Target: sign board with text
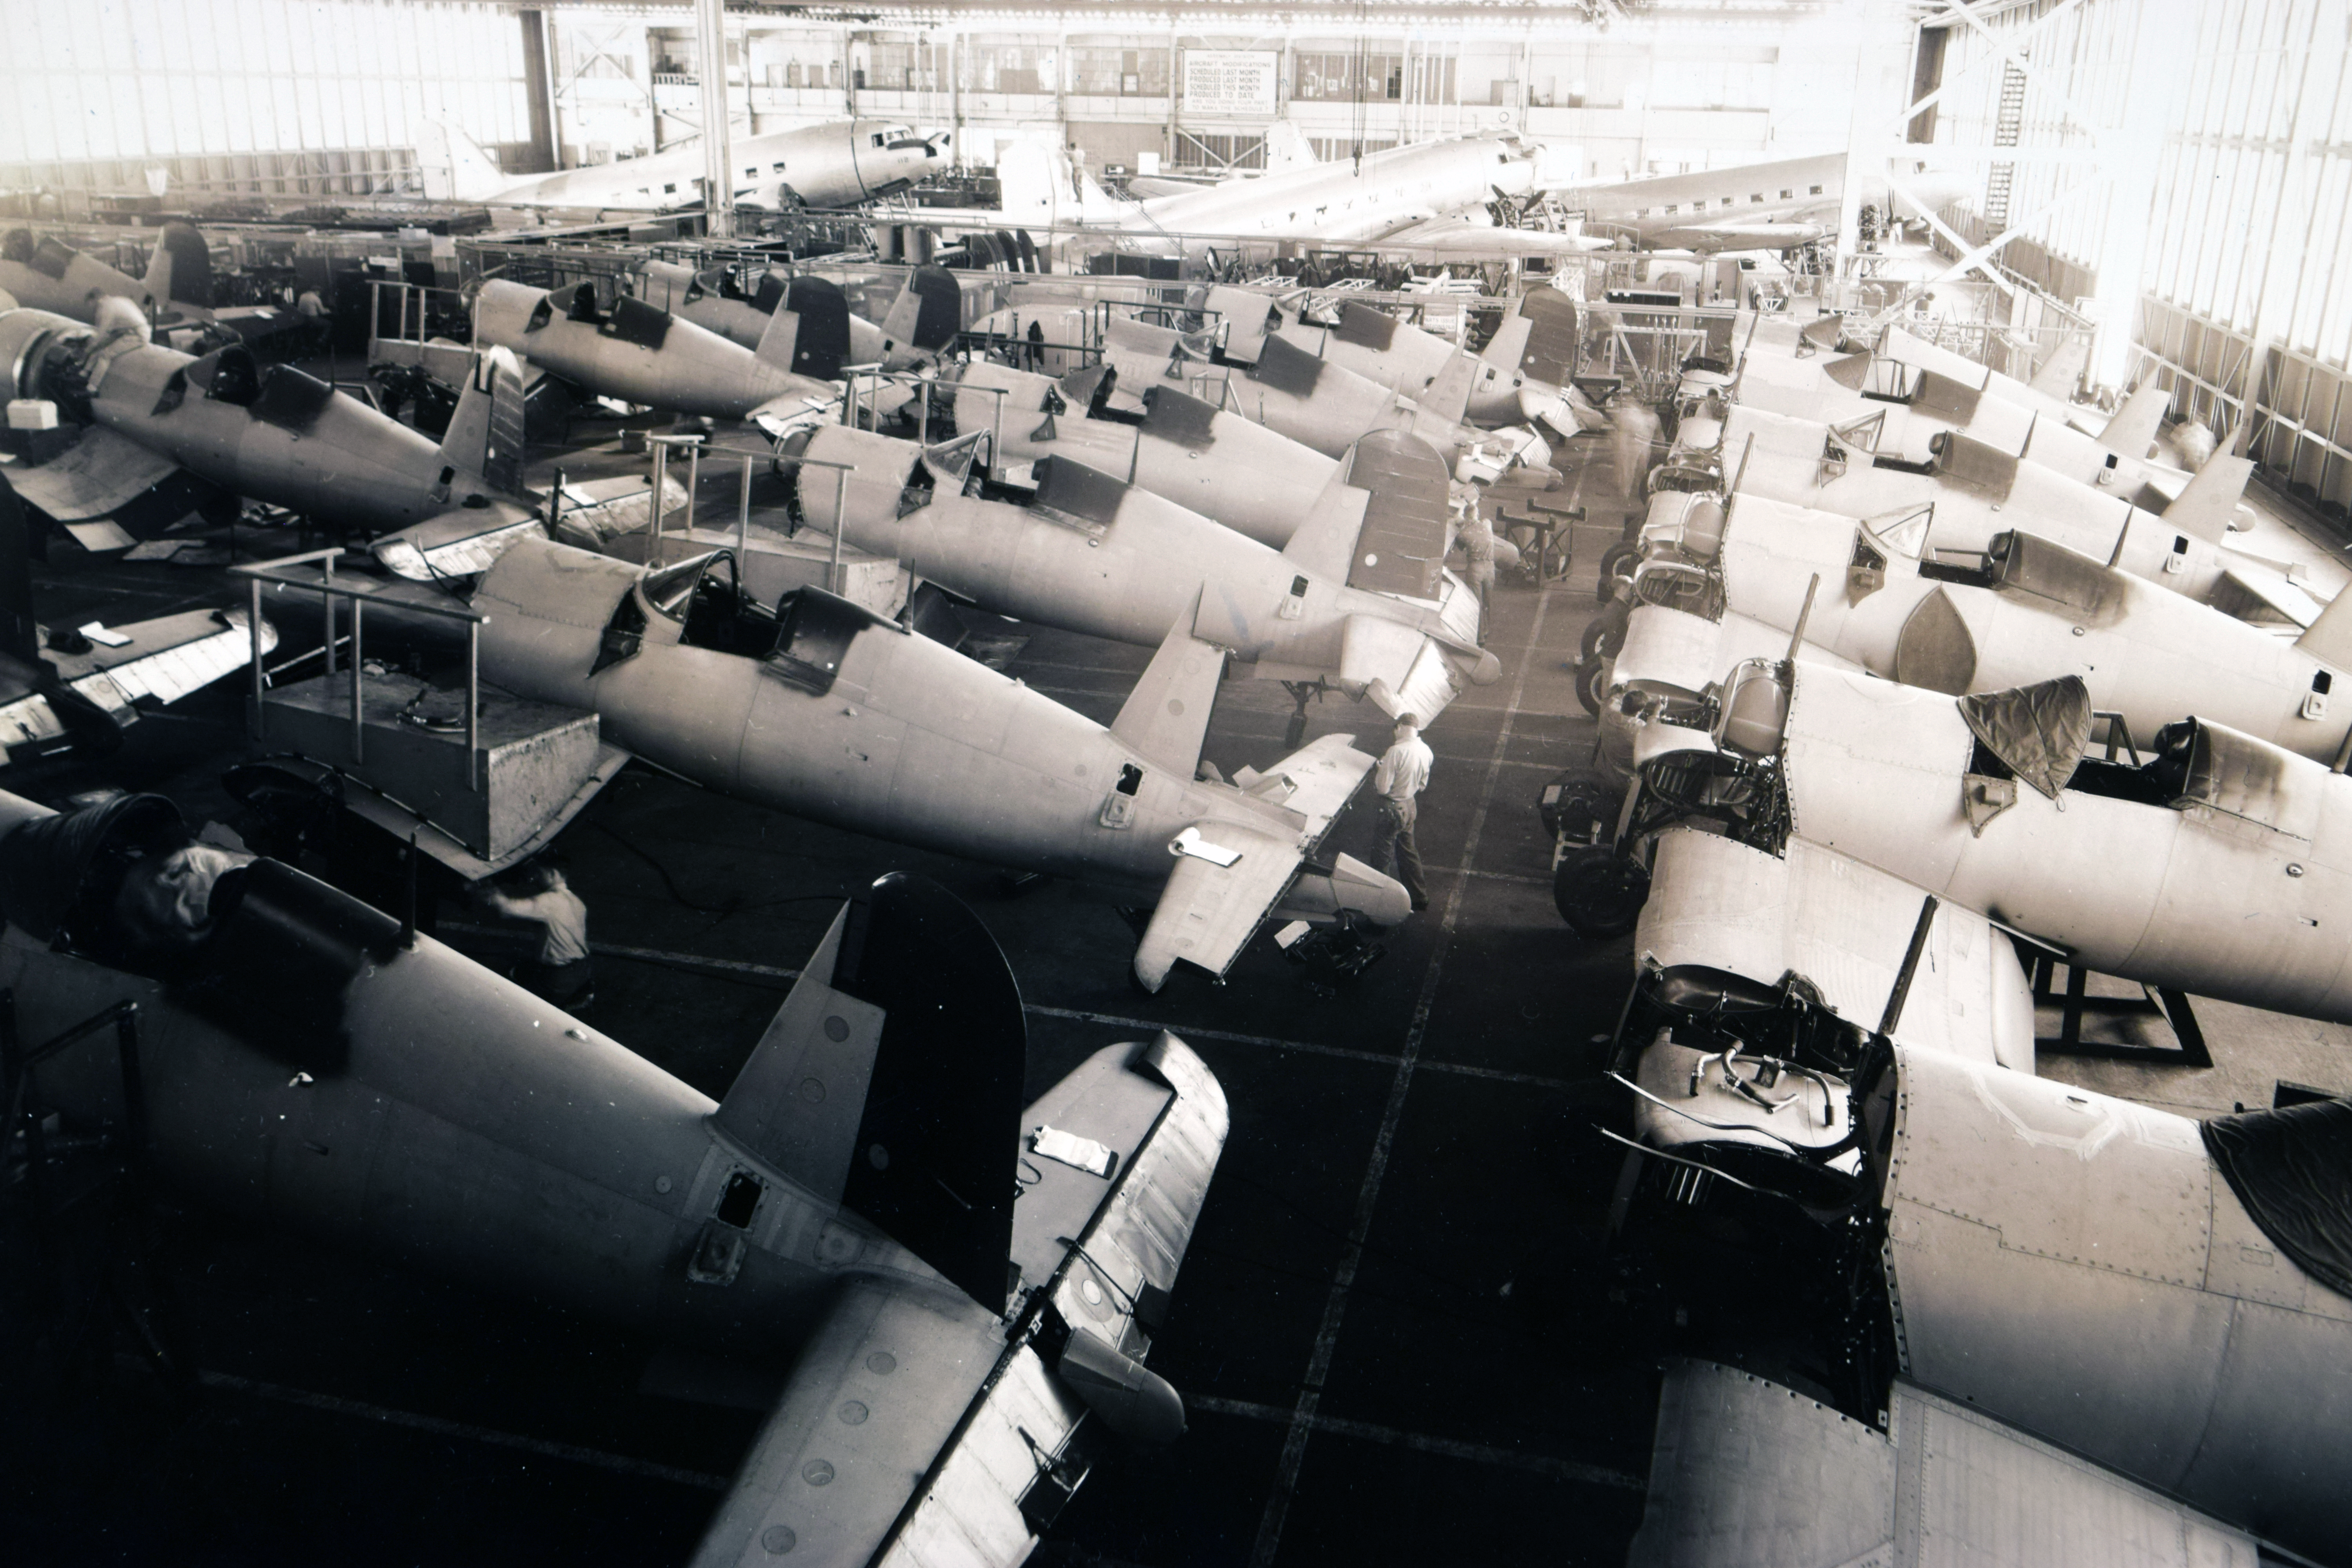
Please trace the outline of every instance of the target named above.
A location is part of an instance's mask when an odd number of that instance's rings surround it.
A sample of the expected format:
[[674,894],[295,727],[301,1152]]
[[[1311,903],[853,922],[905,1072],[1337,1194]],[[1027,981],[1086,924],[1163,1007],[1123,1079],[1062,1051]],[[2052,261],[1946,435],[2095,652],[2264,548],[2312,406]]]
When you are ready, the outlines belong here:
[[1271,115],[1275,112],[1280,57],[1277,51],[1187,49],[1183,53],[1183,111],[1189,114]]

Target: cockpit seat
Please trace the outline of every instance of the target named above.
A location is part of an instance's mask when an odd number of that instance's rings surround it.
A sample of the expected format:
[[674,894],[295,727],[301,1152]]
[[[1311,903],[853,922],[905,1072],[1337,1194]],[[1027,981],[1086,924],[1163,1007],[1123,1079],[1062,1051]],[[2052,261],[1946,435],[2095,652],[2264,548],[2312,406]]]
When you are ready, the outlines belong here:
[[1723,702],[1717,739],[1725,748],[1756,759],[1776,755],[1780,749],[1790,707],[1790,688],[1775,672],[1760,665],[1743,666],[1736,674]]

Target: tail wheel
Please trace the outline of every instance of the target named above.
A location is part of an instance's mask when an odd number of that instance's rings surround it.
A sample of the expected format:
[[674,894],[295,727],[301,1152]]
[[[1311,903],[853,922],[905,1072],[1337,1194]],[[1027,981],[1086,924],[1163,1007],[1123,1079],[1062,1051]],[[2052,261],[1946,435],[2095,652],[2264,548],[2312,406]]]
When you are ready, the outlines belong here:
[[1599,561],[1599,578],[1596,587],[1596,599],[1604,603],[1612,600],[1618,584],[1630,581],[1642,558],[1642,551],[1637,542],[1622,541],[1604,551]]
[[1589,715],[1597,720],[1607,694],[1611,667],[1609,660],[1596,656],[1580,660],[1573,669],[1573,683],[1578,700]]
[[1613,658],[1622,647],[1624,637],[1630,624],[1631,605],[1622,600],[1613,600],[1587,624],[1580,641],[1580,655],[1584,659]]
[[1554,873],[1553,889],[1556,908],[1571,930],[1587,940],[1608,940],[1629,933],[1635,928],[1649,890],[1650,876],[1639,863],[1605,847],[1597,846],[1574,851],[1562,858]]

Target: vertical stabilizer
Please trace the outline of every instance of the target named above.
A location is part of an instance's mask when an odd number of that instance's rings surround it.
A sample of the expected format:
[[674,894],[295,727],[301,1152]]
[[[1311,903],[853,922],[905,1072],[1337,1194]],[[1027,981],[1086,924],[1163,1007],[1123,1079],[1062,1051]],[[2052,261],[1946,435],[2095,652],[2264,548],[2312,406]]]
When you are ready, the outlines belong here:
[[[215,303],[209,249],[200,232],[191,224],[176,221],[165,224],[158,242],[156,258],[151,261],[148,287],[159,305],[170,300],[210,310]],[[164,268],[161,281],[156,280],[157,268]]]
[[425,121],[417,128],[419,172],[426,199],[467,202],[488,200],[515,183],[503,174],[488,155],[460,129],[446,121],[436,118]]
[[2228,543],[2228,523],[2241,501],[2254,464],[2251,459],[2222,451],[2210,458],[2160,516],[2167,526],[2219,545]]
[[2325,607],[2317,619],[2296,638],[2295,647],[2338,671],[2352,671],[2352,592],[2341,592]]
[[2169,393],[2161,386],[2158,377],[2152,369],[2141,384],[2133,391],[2097,437],[2100,444],[2129,459],[2146,459],[2160,431],[2162,418],[2169,405]]
[[513,495],[523,491],[525,395],[520,362],[509,349],[496,347],[477,355],[440,447],[443,462],[461,473],[478,476],[493,489]]
[[[1002,1312],[1007,1300],[1025,1073],[1025,1017],[1014,976],[984,924],[946,889],[919,877],[893,872],[876,882],[841,938],[830,989],[879,1010],[882,1019],[841,1196],[847,1207],[874,1222],[992,1312]],[[858,1025],[846,1015],[831,1014],[819,1024],[820,1037],[831,1040],[836,1017],[850,1040],[858,1038]]]
[[1265,170],[1268,175],[1314,168],[1319,162],[1306,135],[1294,121],[1286,119],[1275,121],[1267,127],[1265,135]]
[[1181,618],[1166,637],[1109,728],[1114,736],[1149,763],[1187,781],[1195,773],[1224,662],[1225,651],[1192,635],[1198,614],[1197,598],[1194,614]]
[[1460,425],[1465,418],[1468,401],[1484,363],[1465,354],[1453,354],[1436,378],[1415,400],[1422,414],[1448,425]]

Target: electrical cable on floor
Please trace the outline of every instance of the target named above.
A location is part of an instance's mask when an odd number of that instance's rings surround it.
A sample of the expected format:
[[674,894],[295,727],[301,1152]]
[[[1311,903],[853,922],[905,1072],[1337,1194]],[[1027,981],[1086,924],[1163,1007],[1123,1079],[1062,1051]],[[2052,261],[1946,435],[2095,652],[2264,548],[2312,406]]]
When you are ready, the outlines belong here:
[[660,879],[670,897],[679,905],[693,911],[719,916],[723,919],[738,913],[814,901],[841,902],[845,895],[832,893],[803,895],[749,902],[736,902],[716,905],[701,903],[687,896],[664,863],[625,834],[600,820],[588,825],[604,833],[650,866]]

